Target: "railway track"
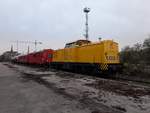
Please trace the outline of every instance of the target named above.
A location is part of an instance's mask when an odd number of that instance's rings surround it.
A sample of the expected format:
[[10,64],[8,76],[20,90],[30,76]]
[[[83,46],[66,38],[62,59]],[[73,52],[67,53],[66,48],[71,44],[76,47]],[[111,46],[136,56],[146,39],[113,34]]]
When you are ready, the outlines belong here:
[[[38,67],[39,68],[39,71],[44,71],[42,72],[46,71],[50,71],[48,70],[55,72],[64,73],[70,76],[72,76],[76,74],[79,74],[83,76],[92,76],[99,77],[104,79],[115,80],[117,81],[130,83],[132,82],[133,84],[133,82],[137,84],[141,84],[143,85],[150,86],[150,81],[149,79],[145,79],[137,78],[133,76],[133,77],[128,76],[130,75],[122,74],[117,74],[113,75],[115,74],[109,76],[107,75],[102,75],[94,74],[94,75],[92,74],[83,72],[81,73],[78,72],[78,73],[72,71],[62,70],[52,69],[48,67],[43,67],[45,68],[41,67]],[[38,66],[28,66],[32,68],[38,68],[36,67]],[[4,64],[7,65],[14,68],[14,66],[8,64]]]
[[[143,79],[140,80],[140,78],[131,77],[133,78],[126,76],[126,77],[122,74],[118,75],[120,76],[110,77],[110,79],[115,80],[127,82],[133,82],[138,84],[147,85],[145,86],[150,86],[150,78],[149,80]],[[124,76],[124,77],[123,78],[123,76]]]
[[[61,72],[65,73],[64,72],[71,75],[75,74],[79,74],[87,76],[94,76],[99,77],[105,79],[113,80],[123,82],[132,83],[130,82],[137,84],[145,85],[146,86],[150,86],[150,79],[142,79],[138,77],[137,78],[135,77],[129,77],[129,75],[123,74],[115,74],[114,76],[114,74],[110,76],[104,75],[95,75],[88,73],[90,74],[84,73],[77,73],[69,71],[69,72],[64,70],[59,70]],[[54,72],[59,71],[58,70],[53,69],[53,70],[56,71]]]

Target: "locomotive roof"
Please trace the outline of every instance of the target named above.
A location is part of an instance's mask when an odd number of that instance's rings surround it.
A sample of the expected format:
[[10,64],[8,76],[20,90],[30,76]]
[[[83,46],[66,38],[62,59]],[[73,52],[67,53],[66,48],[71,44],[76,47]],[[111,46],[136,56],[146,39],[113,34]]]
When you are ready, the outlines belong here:
[[66,44],[78,43],[83,42],[88,43],[92,42],[88,40],[79,39],[81,40],[77,40]]
[[76,40],[78,41],[71,42],[66,44],[65,48],[67,48],[77,46],[81,46],[82,45],[91,43],[91,41],[87,40]]

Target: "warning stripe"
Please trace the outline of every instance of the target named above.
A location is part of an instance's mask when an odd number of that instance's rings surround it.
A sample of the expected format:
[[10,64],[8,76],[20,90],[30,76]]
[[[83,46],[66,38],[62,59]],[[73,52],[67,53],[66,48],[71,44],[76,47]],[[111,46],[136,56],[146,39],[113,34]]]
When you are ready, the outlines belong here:
[[108,65],[106,64],[101,64],[100,67],[101,70],[108,70]]

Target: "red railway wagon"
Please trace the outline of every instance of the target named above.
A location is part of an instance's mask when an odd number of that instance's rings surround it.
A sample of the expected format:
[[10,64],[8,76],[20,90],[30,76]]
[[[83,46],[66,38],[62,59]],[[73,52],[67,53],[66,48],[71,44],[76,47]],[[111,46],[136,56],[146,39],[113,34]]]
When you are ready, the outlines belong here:
[[31,53],[26,55],[18,56],[15,60],[17,61],[15,62],[26,64],[37,65],[41,65],[48,64],[52,62],[53,50],[51,49],[44,49],[44,50],[37,52]]
[[16,59],[18,63],[26,63],[27,62],[27,58],[26,55],[21,55],[23,56],[18,56]]
[[26,63],[30,64],[34,64],[39,65],[37,64],[41,65],[44,64],[48,64],[52,62],[53,50],[51,49],[45,49],[45,50],[33,53],[28,54],[27,56],[28,62]]

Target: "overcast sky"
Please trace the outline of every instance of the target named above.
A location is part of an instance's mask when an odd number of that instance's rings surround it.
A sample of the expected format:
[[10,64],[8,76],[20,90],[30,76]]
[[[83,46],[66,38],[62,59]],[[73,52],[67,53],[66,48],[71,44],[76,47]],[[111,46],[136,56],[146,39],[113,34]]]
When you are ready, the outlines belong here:
[[[150,0],[0,0],[0,53],[6,50],[10,49],[11,44],[13,44],[15,50],[16,48],[16,44],[11,42],[16,40],[23,41],[32,41],[37,40],[43,42],[43,44],[38,46],[38,49],[47,48],[52,48],[56,49],[59,48],[63,48],[65,43],[79,39],[84,38],[83,36],[85,28],[84,24],[85,20],[85,16],[83,12],[83,7],[87,6],[91,8],[91,12],[89,14],[90,40],[97,41],[100,36],[103,39],[112,39],[120,44],[120,48],[121,48],[127,45],[132,45],[137,42],[142,42],[146,38],[147,38],[150,33]],[[27,52],[27,44],[19,44],[19,52]],[[30,45],[33,50],[34,45]]]

